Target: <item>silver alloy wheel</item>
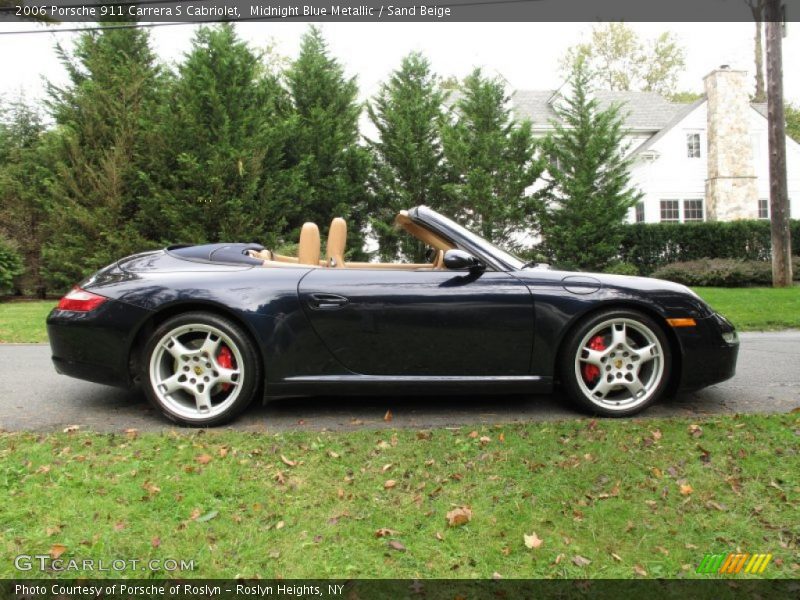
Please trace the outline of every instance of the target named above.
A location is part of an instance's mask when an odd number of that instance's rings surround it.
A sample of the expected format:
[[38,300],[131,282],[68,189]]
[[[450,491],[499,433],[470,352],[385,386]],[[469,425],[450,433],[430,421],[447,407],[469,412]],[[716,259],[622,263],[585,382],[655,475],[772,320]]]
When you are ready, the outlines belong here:
[[[658,388],[664,375],[665,360],[662,345],[655,333],[647,326],[636,320],[618,317],[602,322],[590,330],[582,339],[575,358],[575,373],[578,384],[585,397],[594,404],[610,411],[629,410],[647,402]],[[584,368],[588,364],[599,370],[596,378],[588,378]],[[603,348],[594,348],[592,342],[597,338],[602,340]]]
[[[150,382],[154,392],[165,408],[181,417],[189,419],[208,419],[223,413],[234,403],[241,392],[245,374],[243,370],[244,361],[239,349],[230,336],[214,326],[203,324],[192,324],[177,327],[166,333],[157,343],[151,355],[149,368]],[[232,355],[232,369],[220,365],[219,354],[224,344]]]

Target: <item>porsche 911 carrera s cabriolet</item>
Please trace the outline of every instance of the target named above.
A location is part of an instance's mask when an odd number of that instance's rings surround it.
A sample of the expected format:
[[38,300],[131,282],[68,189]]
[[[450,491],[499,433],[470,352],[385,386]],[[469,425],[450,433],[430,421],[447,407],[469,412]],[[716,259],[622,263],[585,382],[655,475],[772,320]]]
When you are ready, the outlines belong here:
[[168,418],[185,425],[210,426],[230,421],[256,398],[350,394],[549,393],[557,383],[585,411],[604,416],[632,416],[670,392],[700,388],[733,377],[739,344],[735,328],[687,287],[662,280],[615,275],[566,272],[524,262],[423,205],[398,214],[395,224],[427,247],[428,263],[379,263],[346,261],[346,222],[338,217],[331,222],[323,255],[318,225],[307,223],[302,227],[297,256],[280,255],[257,244],[231,243],[169,247],[124,258],[87,278],[66,295],[47,318],[54,365],[59,373],[105,384],[142,387],[150,401]]

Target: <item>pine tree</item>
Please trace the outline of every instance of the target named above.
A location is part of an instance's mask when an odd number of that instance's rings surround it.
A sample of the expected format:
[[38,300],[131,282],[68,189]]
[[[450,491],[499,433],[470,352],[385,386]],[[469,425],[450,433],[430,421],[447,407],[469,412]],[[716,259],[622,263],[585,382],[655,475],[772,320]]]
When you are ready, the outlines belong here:
[[0,231],[13,241],[21,254],[25,267],[25,276],[19,280],[18,292],[35,292],[42,297],[46,292],[46,286],[41,273],[41,248],[45,238],[49,212],[48,182],[51,175],[52,141],[58,134],[46,131],[42,114],[21,98],[9,107],[3,123],[0,123]]
[[437,79],[431,70],[429,61],[419,53],[412,53],[404,58],[399,69],[392,73],[387,83],[382,84],[378,94],[368,109],[369,117],[379,132],[379,140],[370,142],[374,155],[374,168],[371,180],[372,201],[371,224],[378,238],[382,260],[390,261],[405,256],[416,262],[420,261],[418,244],[405,248],[392,223],[398,211],[422,204],[437,208],[442,204],[445,179],[440,133],[443,117],[443,105],[445,94],[440,90]]
[[537,146],[529,121],[516,122],[511,112],[502,82],[486,77],[477,69],[464,80],[459,97],[454,106],[454,120],[444,126],[442,137],[450,182],[445,186],[452,212],[488,240],[510,248],[519,247],[518,233],[530,231],[538,203],[536,196],[528,191],[542,173],[543,161],[537,157]]
[[287,71],[286,78],[296,113],[288,155],[292,164],[298,166],[302,174],[302,187],[297,196],[299,211],[290,224],[298,230],[303,221],[309,220],[318,223],[324,234],[332,217],[341,216],[348,220],[348,249],[352,257],[360,256],[363,243],[363,231],[366,221],[367,197],[367,180],[370,167],[369,151],[359,144],[359,121],[361,106],[357,100],[358,90],[355,78],[346,78],[342,67],[337,60],[331,57],[319,29],[312,27],[303,37],[300,54]]
[[571,77],[571,91],[562,104],[555,107],[559,120],[553,124],[554,130],[545,141],[544,152],[550,161],[546,208],[542,213],[542,237],[551,258],[558,266],[602,271],[618,254],[624,219],[628,211],[642,195],[630,186],[629,168],[631,159],[625,156],[623,122],[618,105],[601,111],[591,95],[589,76],[584,63],[579,60]]
[[[180,68],[171,101],[162,122],[168,127],[163,138],[171,141],[166,151],[172,162],[162,197],[157,199],[152,215],[168,212],[169,229],[159,231],[159,237],[180,235],[191,241],[259,241],[271,246],[283,233],[287,211],[292,207],[292,192],[296,185],[294,172],[286,166],[285,152],[290,133],[287,120],[290,109],[288,97],[275,76],[266,72],[261,55],[253,51],[238,37],[232,24],[201,28],[196,33],[191,50]],[[154,218],[149,226],[157,226],[160,222]]]
[[78,38],[72,57],[59,47],[58,52],[70,78],[66,88],[50,87],[50,107],[60,133],[52,182],[53,228],[43,251],[45,268],[54,284],[65,288],[93,270],[120,257],[153,246],[139,231],[138,222],[141,200],[149,191],[144,166],[150,163],[151,150],[156,143],[156,132],[152,119],[161,100],[162,72],[149,45],[149,34],[144,29],[108,29],[86,32]]

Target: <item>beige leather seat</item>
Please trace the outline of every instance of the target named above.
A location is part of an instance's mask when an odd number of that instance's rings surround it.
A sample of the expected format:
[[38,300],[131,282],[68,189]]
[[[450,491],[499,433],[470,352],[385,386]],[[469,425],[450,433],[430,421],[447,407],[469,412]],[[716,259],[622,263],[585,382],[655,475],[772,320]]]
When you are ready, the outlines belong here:
[[326,263],[327,267],[342,268],[346,267],[344,256],[346,248],[347,226],[344,219],[336,217],[331,222],[327,240],[326,256]]
[[298,262],[301,264],[319,266],[320,254],[320,235],[318,226],[311,222],[306,222],[302,227],[300,235],[298,250]]

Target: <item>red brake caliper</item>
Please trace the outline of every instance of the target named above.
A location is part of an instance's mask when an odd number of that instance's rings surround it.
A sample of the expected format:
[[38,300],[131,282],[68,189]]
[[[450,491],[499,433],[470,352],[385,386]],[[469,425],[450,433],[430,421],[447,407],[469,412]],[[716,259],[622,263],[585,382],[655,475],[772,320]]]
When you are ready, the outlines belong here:
[[[234,368],[234,363],[233,356],[229,348],[225,345],[221,345],[220,351],[217,356],[217,362],[219,366],[226,369],[230,369]],[[227,392],[231,387],[231,383],[224,383],[220,385],[222,391]]]
[[[582,367],[582,372],[584,379],[587,383],[591,383],[597,379],[600,375],[600,369],[596,365],[590,364],[584,364]],[[599,335],[594,337],[589,341],[588,348],[594,350],[601,351],[607,349],[602,336]]]

